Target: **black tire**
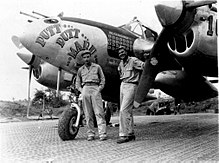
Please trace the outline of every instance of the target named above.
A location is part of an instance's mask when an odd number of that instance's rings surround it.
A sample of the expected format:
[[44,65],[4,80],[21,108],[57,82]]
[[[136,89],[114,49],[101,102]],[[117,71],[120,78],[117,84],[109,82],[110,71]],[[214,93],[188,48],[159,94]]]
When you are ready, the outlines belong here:
[[60,138],[64,141],[69,140],[73,140],[76,136],[79,130],[79,127],[74,127],[73,124],[75,124],[77,117],[77,113],[76,109],[75,109],[69,108],[71,109],[68,109],[64,111],[59,119],[58,124],[58,134]]

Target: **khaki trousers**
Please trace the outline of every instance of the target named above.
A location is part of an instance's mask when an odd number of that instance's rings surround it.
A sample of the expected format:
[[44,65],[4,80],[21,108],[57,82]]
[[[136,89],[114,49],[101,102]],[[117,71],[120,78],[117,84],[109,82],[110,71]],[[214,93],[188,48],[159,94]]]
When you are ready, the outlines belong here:
[[83,88],[82,93],[82,103],[86,119],[87,129],[88,129],[87,134],[89,136],[95,136],[94,121],[94,114],[95,116],[97,121],[99,137],[106,136],[106,126],[105,115],[103,107],[102,97],[100,91],[99,93],[99,88],[96,84],[96,86],[86,86],[86,84]]
[[135,92],[137,88],[137,84],[127,83],[122,82],[120,88],[120,105],[119,122],[119,136],[127,136],[134,135],[134,128],[133,111],[133,105]]

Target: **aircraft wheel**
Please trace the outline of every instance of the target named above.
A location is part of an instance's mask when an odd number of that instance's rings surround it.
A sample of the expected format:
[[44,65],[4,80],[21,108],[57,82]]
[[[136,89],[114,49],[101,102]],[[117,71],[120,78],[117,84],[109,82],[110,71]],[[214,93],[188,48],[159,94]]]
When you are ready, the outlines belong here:
[[77,113],[76,109],[75,109],[69,108],[71,109],[68,109],[64,111],[59,119],[58,126],[58,134],[59,136],[63,141],[68,140],[73,140],[76,136],[79,130],[79,127],[75,127],[74,125],[76,122],[77,117]]

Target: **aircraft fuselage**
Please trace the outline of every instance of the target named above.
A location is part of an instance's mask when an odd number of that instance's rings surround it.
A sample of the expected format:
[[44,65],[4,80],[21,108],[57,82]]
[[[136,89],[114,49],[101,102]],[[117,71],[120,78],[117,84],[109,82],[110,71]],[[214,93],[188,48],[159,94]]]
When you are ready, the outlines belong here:
[[83,65],[83,61],[82,57],[77,54],[82,50],[87,49],[91,51],[92,57],[92,61],[99,64],[102,68],[104,72],[106,79],[106,85],[103,94],[107,91],[107,95],[110,99],[110,101],[114,101],[114,97],[119,95],[119,76],[117,70],[118,65],[120,61],[117,51],[117,48],[121,45],[125,46],[129,56],[134,56],[134,53],[140,49],[136,49],[135,50],[136,45],[139,48],[138,43],[143,41],[137,36],[129,31],[121,28],[115,27],[101,23],[98,23],[93,21],[75,18],[63,17],[55,17],[51,18],[41,19],[28,24],[27,28],[23,34],[20,38],[23,45],[30,51],[45,61],[72,74],[76,75],[78,68]]

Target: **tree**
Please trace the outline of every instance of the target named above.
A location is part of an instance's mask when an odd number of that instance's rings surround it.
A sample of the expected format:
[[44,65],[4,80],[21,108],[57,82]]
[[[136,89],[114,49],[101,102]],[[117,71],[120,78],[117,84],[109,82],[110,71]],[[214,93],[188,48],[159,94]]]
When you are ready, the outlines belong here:
[[46,95],[44,91],[42,90],[40,90],[36,89],[36,92],[32,101],[32,104],[35,105],[41,104],[44,98],[45,100],[46,96]]
[[63,100],[63,95],[60,93],[58,97],[56,97],[56,91],[49,88],[44,91],[42,90],[37,90],[36,88],[36,92],[33,100],[33,105],[35,105],[36,106],[41,104],[41,106],[43,101],[45,105],[45,106],[49,106],[55,108],[56,108],[67,105],[67,102]]

